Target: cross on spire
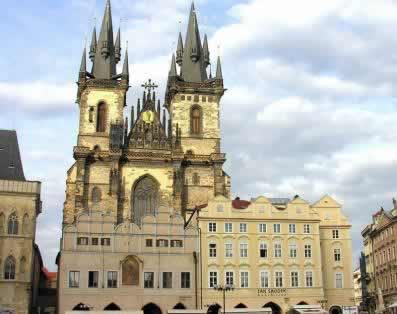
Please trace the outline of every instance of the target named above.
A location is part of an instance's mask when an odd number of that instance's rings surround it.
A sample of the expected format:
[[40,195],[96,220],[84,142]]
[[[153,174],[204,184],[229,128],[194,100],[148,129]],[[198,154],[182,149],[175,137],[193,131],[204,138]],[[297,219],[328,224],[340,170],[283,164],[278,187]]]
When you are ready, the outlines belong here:
[[154,82],[153,84],[151,79],[148,79],[148,82],[145,83],[140,86],[146,89],[145,90],[149,91],[147,92],[149,93],[156,88],[158,88],[158,84],[157,86]]

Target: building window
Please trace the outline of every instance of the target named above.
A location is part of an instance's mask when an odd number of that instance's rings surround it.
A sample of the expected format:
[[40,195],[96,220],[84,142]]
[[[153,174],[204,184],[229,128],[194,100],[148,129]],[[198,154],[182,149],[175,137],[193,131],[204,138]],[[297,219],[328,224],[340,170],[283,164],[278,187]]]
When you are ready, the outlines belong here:
[[232,258],[233,256],[233,247],[232,243],[225,243],[225,257],[228,258]]
[[232,233],[233,231],[233,224],[231,223],[225,223],[224,227],[225,229],[225,233]]
[[276,288],[280,288],[283,287],[283,273],[279,271],[276,271],[275,274],[275,284]]
[[209,287],[211,288],[215,288],[213,287],[217,286],[218,282],[217,273],[216,271],[210,271],[209,274]]
[[299,281],[298,272],[294,271],[292,272],[291,273],[291,287],[298,287],[299,285]]
[[289,224],[289,233],[291,234],[295,234],[296,232],[296,225],[294,224]]
[[242,271],[240,274],[240,287],[243,288],[248,288],[249,286],[249,273],[246,271]]
[[240,257],[243,258],[247,258],[248,256],[248,243],[240,243]]
[[208,231],[212,233],[212,232],[216,232],[217,228],[217,226],[215,222],[209,222],[208,227]]
[[91,195],[91,199],[94,204],[95,204],[100,202],[102,198],[102,194],[100,188],[96,187],[95,186],[92,190]]
[[15,271],[16,263],[15,259],[11,256],[9,256],[5,261],[4,275],[4,279],[7,280],[14,280],[15,278]]
[[96,238],[92,238],[91,240],[91,244],[94,246],[97,246],[99,242],[98,241],[99,239],[95,237]]
[[339,230],[335,229],[337,230],[332,230],[332,238],[335,239],[339,239]]
[[110,246],[110,238],[101,238],[101,245],[104,246]]
[[128,256],[122,263],[122,285],[126,285],[139,286],[139,276],[140,272],[139,268],[139,264],[135,257],[131,256]]
[[289,256],[290,258],[294,258],[294,260],[297,256],[297,245],[295,244],[290,244],[289,247]]
[[145,272],[144,275],[144,288],[154,288],[154,272]]
[[280,258],[282,257],[281,253],[282,255],[281,250],[281,245],[280,243],[276,243],[275,245],[274,243],[274,257],[276,258]]
[[307,244],[304,246],[305,258],[311,258],[312,256],[312,246],[308,244]]
[[146,247],[152,247],[153,245],[153,240],[151,239],[146,239],[145,243],[146,241]]
[[78,271],[70,271],[69,274],[69,288],[79,288],[80,274],[80,272]]
[[171,247],[179,247],[179,248],[183,247],[183,241],[181,240],[171,240]]
[[88,274],[88,287],[91,288],[97,288],[98,286],[98,281],[99,275],[98,271],[89,271]]
[[281,226],[278,222],[278,224],[273,224],[273,232],[276,233],[281,233]]
[[266,271],[261,271],[260,274],[260,287],[263,288],[268,288],[269,286],[269,273]]
[[265,243],[260,243],[260,250],[259,248],[260,253],[260,257],[263,258],[267,258],[268,256],[268,251],[267,244]]
[[234,284],[234,272],[232,271],[226,271],[225,276],[225,284],[231,286],[235,285]]
[[335,276],[335,287],[339,289],[343,288],[343,274],[341,273],[336,273]]
[[260,223],[259,226],[259,232],[262,233],[266,233],[267,231],[267,225],[264,223]]
[[200,185],[200,175],[199,177],[198,173],[194,173],[192,177],[193,186],[194,185]]
[[339,249],[334,249],[334,261],[338,262],[341,261],[341,250]]
[[311,271],[306,271],[305,275],[305,279],[306,287],[313,287],[313,272]]
[[108,271],[107,274],[107,287],[110,288],[117,288],[117,272],[115,271]]
[[159,239],[157,240],[156,241],[156,246],[159,247],[168,247],[168,240],[164,239]]
[[77,245],[88,245],[88,237],[78,237],[77,240]]
[[181,288],[188,289],[190,288],[190,272],[182,272],[181,275]]
[[202,117],[201,108],[198,106],[194,106],[191,111],[191,133],[195,135],[197,135],[201,134],[201,125]]
[[210,243],[209,246],[209,257],[211,258],[215,258],[217,255],[217,250],[216,243]]
[[13,213],[9,216],[8,223],[8,234],[11,235],[17,235],[18,233],[18,218],[16,214],[17,213]]
[[311,232],[311,226],[308,224],[304,224],[304,233],[306,234],[310,234]]
[[96,131],[99,132],[105,132],[106,130],[106,105],[104,102],[100,102],[97,107],[97,124]]
[[245,223],[240,223],[240,233],[246,233],[247,231],[247,224]]

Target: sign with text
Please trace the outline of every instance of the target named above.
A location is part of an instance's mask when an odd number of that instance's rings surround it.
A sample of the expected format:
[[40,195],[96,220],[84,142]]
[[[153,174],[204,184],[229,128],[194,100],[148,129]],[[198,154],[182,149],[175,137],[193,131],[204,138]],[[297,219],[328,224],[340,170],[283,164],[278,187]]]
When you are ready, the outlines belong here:
[[257,292],[258,296],[285,296],[287,292],[287,289],[285,288],[259,288]]

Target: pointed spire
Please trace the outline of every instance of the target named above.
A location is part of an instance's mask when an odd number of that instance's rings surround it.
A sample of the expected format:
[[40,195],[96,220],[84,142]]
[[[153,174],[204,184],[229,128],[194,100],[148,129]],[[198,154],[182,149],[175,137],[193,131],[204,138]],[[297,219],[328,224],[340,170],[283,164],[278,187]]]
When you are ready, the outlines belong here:
[[206,65],[204,61],[200,35],[196,13],[194,3],[192,3],[189,19],[187,32],[186,36],[185,45],[183,52],[183,57],[181,71],[181,75],[183,79],[187,82],[201,83],[207,80]]
[[164,108],[163,110],[163,127],[165,131],[166,129],[166,112]]
[[161,111],[160,107],[161,108],[160,100],[159,98],[157,105],[157,109],[158,115],[160,118]]
[[128,54],[128,50],[126,50],[125,55],[123,67],[122,72],[122,78],[128,81],[129,81],[129,63]]
[[135,121],[135,117],[134,106],[131,106],[131,126],[130,128],[132,131],[133,127]]
[[94,61],[96,50],[97,52],[97,40],[96,31],[96,27],[94,26],[92,35],[92,39],[91,41],[89,57],[90,57],[91,61]]
[[84,48],[81,62],[80,69],[80,78],[82,74],[85,78],[86,72],[86,48]]
[[138,119],[141,111],[141,102],[139,98],[138,97],[137,106],[137,115]]
[[203,51],[204,61],[206,68],[210,63],[210,55],[208,45],[208,41],[206,33],[205,35],[203,45]]
[[113,36],[113,29],[111,7],[110,0],[107,0],[107,2],[103,19],[97,46],[93,63],[92,75],[97,79],[112,79],[116,74],[116,69],[115,50]]
[[169,74],[169,77],[176,77],[177,75],[177,71],[175,58],[175,54],[173,54],[172,57],[171,66]]
[[125,143],[127,142],[128,132],[128,117],[125,118],[124,133],[124,139]]
[[117,34],[115,45],[115,57],[116,65],[121,59],[121,38],[120,29],[119,27]]
[[184,52],[182,36],[181,32],[179,32],[178,41],[178,43],[176,55],[176,61],[179,66],[183,65],[182,64],[183,58],[183,50]]
[[221,80],[223,80],[223,76],[222,72],[221,63],[220,57],[218,56],[217,64],[216,75],[216,79]]

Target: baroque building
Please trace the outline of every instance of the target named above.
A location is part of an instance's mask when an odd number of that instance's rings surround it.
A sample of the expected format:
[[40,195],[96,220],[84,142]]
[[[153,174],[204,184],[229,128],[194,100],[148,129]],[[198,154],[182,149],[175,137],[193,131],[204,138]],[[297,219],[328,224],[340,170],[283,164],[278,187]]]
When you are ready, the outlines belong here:
[[397,232],[397,201],[393,198],[393,208],[389,210],[381,209],[372,216],[372,223],[368,225],[363,229],[362,233],[364,244],[365,271],[361,273],[363,278],[366,282],[366,290],[363,298],[369,312],[382,311],[386,310],[391,313],[397,313]]
[[143,95],[132,108],[129,118],[124,118],[130,76],[127,50],[124,57],[121,74],[116,72],[116,66],[121,60],[121,33],[119,29],[114,41],[111,4],[108,0],[98,38],[94,27],[89,54],[92,64],[92,71],[87,71],[86,52],[84,50],[79,74],[77,101],[80,113],[78,139],[73,151],[75,162],[67,172],[66,195],[63,212],[63,228],[60,253],[57,260],[59,271],[59,312],[88,308],[95,310],[116,309],[163,313],[172,308],[197,308],[199,299],[197,257],[199,251],[196,221],[185,222],[185,218],[197,204],[205,203],[218,194],[228,198],[230,191],[229,177],[221,170],[226,156],[220,151],[220,100],[224,92],[220,59],[214,79],[206,73],[210,60],[207,37],[201,40],[195,8],[191,8],[185,42],[179,33],[177,54],[172,57],[164,103],[157,99],[156,86],[151,80],[142,85]]
[[37,217],[41,212],[41,183],[36,181],[29,181],[25,178],[22,165],[16,131],[0,130],[0,313],[4,312],[18,314],[31,313],[35,311],[36,302],[34,297],[38,287],[35,282],[35,272],[38,249],[35,243],[36,221]]
[[238,199],[232,201],[222,196],[217,196],[205,206],[197,208],[195,215],[201,231],[202,286],[203,306],[212,306],[220,302],[220,294],[214,287],[221,285],[233,285],[235,289],[227,294],[226,308],[255,308],[270,307],[274,314],[284,313],[294,309],[299,313],[301,305],[310,306],[311,313],[321,313],[325,310],[332,314],[342,313],[343,307],[354,305],[354,296],[352,266],[352,251],[350,231],[351,225],[341,210],[341,205],[327,195],[311,205],[297,195],[292,199],[268,198],[261,196],[250,201],[245,201]]

